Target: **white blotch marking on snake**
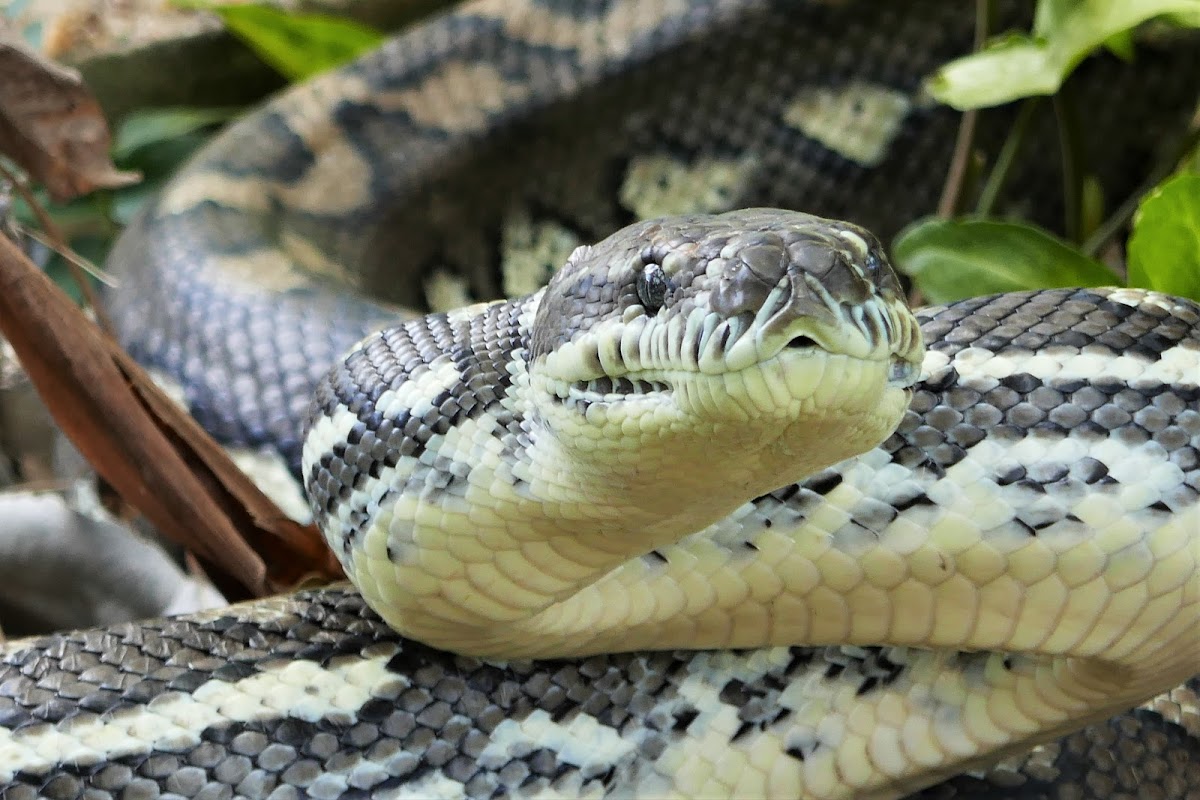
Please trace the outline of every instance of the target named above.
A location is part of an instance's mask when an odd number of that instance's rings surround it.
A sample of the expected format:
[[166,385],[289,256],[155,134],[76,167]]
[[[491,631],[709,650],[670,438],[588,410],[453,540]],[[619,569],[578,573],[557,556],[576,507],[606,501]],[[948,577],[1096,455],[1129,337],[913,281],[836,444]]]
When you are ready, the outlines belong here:
[[797,93],[784,112],[784,120],[811,138],[851,160],[864,166],[877,166],[888,154],[890,145],[912,107],[912,101],[907,95],[892,88],[860,80],[854,80],[837,89],[824,85],[812,86]]

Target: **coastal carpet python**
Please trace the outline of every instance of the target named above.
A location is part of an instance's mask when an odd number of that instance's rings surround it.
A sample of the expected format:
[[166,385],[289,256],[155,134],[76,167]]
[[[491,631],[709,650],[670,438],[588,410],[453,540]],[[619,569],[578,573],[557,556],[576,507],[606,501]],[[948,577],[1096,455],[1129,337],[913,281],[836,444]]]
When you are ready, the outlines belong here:
[[[922,96],[920,78],[969,46],[973,21],[959,3],[523,1],[469,3],[404,35],[352,66],[298,87],[226,131],[176,178],[121,238],[109,262],[127,288],[109,293],[110,308],[132,352],[174,384],[199,420],[245,459],[276,457],[280,493],[306,481],[318,521],[370,600],[409,603],[383,615],[421,640],[473,655],[455,655],[395,634],[352,589],[337,586],[210,612],[13,642],[0,655],[0,796],[33,797],[701,796],[1174,798],[1200,796],[1200,631],[1200,308],[1193,302],[1133,290],[1067,289],[989,297],[917,312],[927,350],[915,387],[916,335],[877,242],[861,228],[790,212],[722,210],[767,205],[850,219],[886,237],[934,204],[957,119]],[[1141,91],[1146,74],[1101,59],[1085,65],[1074,98],[1089,110],[1091,169],[1109,191],[1125,192],[1195,93],[1196,50],[1153,39],[1138,52],[1158,91]],[[1013,176],[1001,204],[1054,222],[1040,145]],[[396,318],[395,308],[361,300],[347,287],[411,305],[448,309],[501,295],[525,298],[425,317],[351,345]],[[517,613],[559,599],[572,564],[590,586],[551,615]],[[692,420],[674,430],[661,404],[682,403]],[[441,535],[446,520],[480,536]],[[545,294],[526,297],[565,264]],[[798,412],[812,430],[785,430]],[[495,509],[463,505],[485,495]]]

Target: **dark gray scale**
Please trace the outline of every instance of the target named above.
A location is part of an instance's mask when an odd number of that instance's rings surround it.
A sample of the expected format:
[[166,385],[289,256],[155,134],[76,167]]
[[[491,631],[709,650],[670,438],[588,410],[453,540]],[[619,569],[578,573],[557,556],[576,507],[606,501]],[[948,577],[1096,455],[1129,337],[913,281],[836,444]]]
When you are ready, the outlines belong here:
[[1037,292],[1021,292],[968,299],[947,307],[926,309],[920,312],[924,331],[934,350],[951,356],[967,347],[981,348],[1003,355],[1011,349],[1018,351],[1044,350],[1053,345],[1098,353],[1135,356],[1154,363],[1167,350],[1186,340],[1195,341],[1196,311],[1185,304],[1182,310],[1173,314],[1148,302],[1134,306],[1108,299],[1101,291],[1088,289],[1062,289]]
[[[983,376],[965,376],[951,366],[936,371],[916,386],[910,407],[895,433],[880,446],[892,460],[930,481],[939,479],[981,442],[1015,442],[1034,435],[1050,442],[1067,437],[1108,438],[1133,447],[1153,440],[1184,473],[1184,481],[1151,505],[1148,511],[1164,515],[1192,507],[1200,497],[1200,386],[1138,382],[1135,387],[1110,380],[1047,379],[1021,372],[999,379]],[[1136,308],[1112,301],[1097,290],[1057,290],[977,298],[918,312],[929,348],[952,356],[971,346],[1001,355],[1024,355],[1028,351],[997,331],[1009,327],[1006,314],[1019,314],[1023,325],[1038,332],[1043,350],[1062,353],[1107,351],[1099,336],[1132,335],[1157,343],[1157,353],[1126,356],[1154,363],[1170,346],[1200,350],[1200,305],[1181,299],[1174,315],[1148,303]],[[1092,457],[1076,463],[992,464],[994,483],[1044,497],[1052,487],[1054,499],[1028,503],[1014,522],[1032,536],[1059,522],[1079,523],[1066,508],[1086,491],[1119,492],[1122,488],[1109,474],[1109,467]],[[758,512],[748,524],[768,529],[777,525],[800,526],[843,481],[839,466],[755,499]],[[862,499],[850,510],[852,523],[867,532],[881,533],[898,514],[935,505],[919,482],[907,482],[886,487],[881,495]]]
[[[523,416],[501,406],[512,385],[512,374],[505,368],[524,348],[527,335],[517,321],[528,300],[493,305],[480,314],[454,322],[446,314],[430,315],[378,333],[340,363],[318,387],[308,426],[344,407],[358,418],[344,445],[336,445],[332,452],[321,455],[306,478],[306,489],[316,520],[334,514],[368,478],[378,478],[383,470],[396,467],[402,457],[420,463],[412,481],[442,491],[453,491],[455,484],[467,478],[470,468],[428,450],[429,443],[468,419],[475,419],[486,413],[494,416],[506,449],[514,453],[523,452],[530,435],[523,426]],[[429,409],[381,408],[377,404],[382,396],[449,359],[459,377],[429,399]],[[350,511],[352,525],[342,543],[347,553],[361,529],[365,509],[355,508]]]
[[[204,254],[247,255],[294,234],[334,262],[362,269],[364,282],[391,299],[420,307],[421,282],[433,266],[455,269],[481,298],[496,296],[496,236],[513,196],[532,198],[595,239],[632,220],[614,197],[626,168],[638,155],[664,153],[689,159],[749,155],[759,165],[730,205],[774,205],[856,220],[889,240],[901,225],[936,205],[943,176],[928,165],[947,163],[959,119],[948,108],[914,106],[880,164],[864,167],[784,121],[788,101],[804,86],[839,90],[860,80],[911,95],[935,67],[972,47],[973,19],[955,2],[711,2],[697,1],[660,28],[633,33],[629,52],[620,63],[587,61],[592,34],[577,46],[523,42],[499,20],[468,12],[439,16],[345,71],[380,96],[415,90],[446,63],[486,66],[531,91],[484,110],[482,130],[447,129],[421,121],[411,108],[385,109],[347,98],[330,105],[330,125],[372,169],[363,207],[325,213],[293,208],[275,196],[268,212],[231,207],[216,197],[173,214],[152,203],[120,240],[107,265],[126,289],[106,292],[111,315],[134,356],[183,382],[191,412],[224,443],[274,446],[298,473],[301,425],[312,388],[355,340],[393,320],[393,311],[322,284],[289,290],[229,291],[230,276],[199,261]],[[470,796],[494,796],[570,778],[570,768],[545,749],[485,766],[481,756],[498,724],[525,719],[544,700],[562,722],[581,712],[579,685],[590,679],[609,688],[600,723],[635,739],[649,760],[685,731],[695,710],[683,702],[661,718],[649,712],[686,677],[693,655],[607,656],[564,671],[553,665],[489,666],[397,640],[352,594],[333,590],[297,595],[288,614],[276,622],[178,620],[51,637],[37,649],[0,655],[0,727],[58,724],[74,713],[135,711],[170,690],[247,677],[273,659],[330,662],[380,642],[401,648],[391,667],[409,689],[368,702],[354,718],[274,719],[213,725],[184,763],[138,753],[99,768],[63,763],[0,786],[5,800],[38,796],[129,796],[210,791],[319,797],[362,751],[387,756],[387,776],[364,770],[352,795],[416,782],[438,773],[465,781]],[[1004,419],[1045,411],[1037,435],[1124,435],[1138,426],[1154,433],[1186,476],[1178,508],[1196,504],[1200,421],[1193,387],[1137,387],[1150,401],[1137,411],[1116,387],[1062,384],[969,386],[979,402],[966,409],[952,370],[925,383],[913,407],[941,413],[933,425],[909,418],[884,450],[935,479],[974,445],[974,431],[1021,437]],[[928,792],[930,797],[1179,796],[1198,790],[1196,742],[1177,721],[1140,711],[1067,738],[1051,767],[954,780]],[[930,312],[925,333],[948,356],[969,345],[1005,352],[1057,343],[1112,354],[1117,347],[1152,361],[1197,327],[1194,305],[1168,319],[1155,307],[1132,309],[1088,291],[987,299]],[[1072,78],[1074,97],[1089,110],[1089,163],[1111,198],[1125,195],[1153,161],[1158,143],[1194,109],[1197,48],[1164,40],[1140,43],[1137,70],[1106,56],[1088,60]],[[271,179],[288,188],[303,177],[314,154],[280,110],[248,116],[198,156],[191,173]],[[317,403],[351,395],[363,426],[351,450],[331,454],[306,480],[321,509],[407,448],[413,453],[436,420],[386,419],[345,385]],[[1045,169],[1056,148],[1033,146],[1030,164],[1012,176],[1004,206],[1033,197],[1045,223],[1056,224],[1057,168]],[[539,0],[539,9],[575,21],[599,19],[609,0]],[[852,675],[856,692],[892,673],[876,658],[873,668],[851,659],[832,680]],[[1003,109],[981,123],[978,145],[993,152],[1009,128]],[[639,765],[624,763],[582,780],[617,793]],[[783,510],[798,496],[817,501],[830,481],[817,476],[804,486],[772,493]],[[828,656],[821,651],[795,647],[779,681]],[[1081,465],[1065,478],[1105,486],[1110,477],[1093,465]],[[1045,103],[1030,137],[1050,142],[1054,114]],[[912,487],[898,487],[891,501],[898,509],[928,501]],[[765,679],[735,692],[752,699],[778,690]],[[608,303],[603,283],[579,288],[589,304]],[[474,413],[459,393],[439,417]],[[1055,410],[1041,408],[1047,388],[1068,401]],[[1038,485],[1028,474],[1006,471],[997,480]],[[1007,21],[1030,7],[998,2]],[[386,384],[404,367],[393,360],[378,377]],[[562,677],[550,701],[546,673]],[[752,713],[754,725],[765,721],[767,702]],[[491,384],[473,385],[477,407]]]
[[[930,309],[918,313],[932,350],[952,356],[967,347],[986,349],[999,355],[1028,354],[1032,349],[1132,357],[1154,364],[1171,346],[1200,349],[1195,327],[1195,309],[1185,302],[1176,316],[1148,303],[1133,308],[1090,290],[1057,290],[1035,294],[1021,293],[965,301],[948,309]],[[983,429],[989,437],[1079,433],[1121,437],[1131,443],[1147,440],[1152,432],[1135,425],[1135,415],[1154,402],[1154,398],[1165,393],[1186,403],[1198,393],[1194,386],[1138,385],[1135,389],[1113,380],[1081,381],[1016,374],[998,380],[982,378],[974,385],[951,368],[918,389],[911,411],[898,430],[928,451],[970,415],[979,428],[974,432],[958,430],[957,437],[977,441]],[[1128,336],[1154,343],[1137,353],[1113,344]],[[1149,412],[1143,417],[1160,428],[1166,424],[1166,414]],[[1032,332],[1039,338],[1031,347],[1016,341]],[[947,407],[967,410],[960,421]],[[945,392],[940,395],[929,394],[926,389]]]
[[[0,659],[0,727],[14,731],[44,723],[65,724],[81,712],[47,702],[52,691],[40,687],[51,675],[75,676],[53,684],[78,686],[79,701],[110,715],[143,711],[153,699],[210,681],[233,682],[291,661],[308,660],[327,667],[385,644],[399,648],[386,665],[396,679],[376,687],[375,695],[355,711],[332,711],[317,720],[280,716],[215,724],[200,732],[200,745],[180,754],[165,751],[118,756],[96,769],[84,763],[59,763],[43,773],[23,772],[2,787],[5,798],[56,796],[118,797],[136,790],[187,793],[193,789],[236,786],[248,798],[308,786],[354,774],[363,791],[384,791],[439,774],[466,784],[469,797],[487,797],[571,780],[608,791],[627,793],[650,763],[678,738],[685,736],[700,712],[676,693],[697,662],[693,653],[675,652],[597,656],[581,660],[494,665],[437,651],[399,638],[351,592],[329,589],[298,593],[276,619],[250,624],[231,615],[206,620],[176,619],[153,625],[127,626],[49,637],[34,644],[38,649],[5,653]],[[863,695],[905,679],[905,651],[888,648],[792,648],[787,658],[752,679],[733,678],[715,690],[721,702],[738,707],[742,737],[763,730],[787,731],[792,717],[777,697],[801,672],[820,664],[820,680],[840,683]],[[564,725],[583,714],[636,744],[633,755],[608,766],[579,769],[546,748],[488,749],[500,725],[521,722],[537,711]],[[1057,770],[1086,782],[1110,775],[1108,761],[1091,754],[1138,741],[1158,758],[1176,759],[1193,747],[1180,726],[1153,712],[1141,711],[1115,727],[1103,722],[1074,735],[1055,763]],[[927,797],[967,796],[977,788],[988,797],[1038,797],[1003,792],[1038,788],[1040,774],[1000,772],[990,780],[958,778]],[[126,649],[120,670],[121,701],[112,701],[113,672],[96,671],[98,657]],[[796,759],[810,757],[823,745],[810,738],[787,754]],[[194,668],[206,658],[241,666],[237,671]],[[186,656],[179,648],[184,641],[205,647]],[[966,662],[954,667],[971,674]],[[961,654],[968,661],[985,657]]]
[[[423,308],[422,283],[435,267],[462,275],[474,296],[485,300],[499,295],[499,232],[514,202],[595,240],[634,220],[616,196],[630,166],[639,158],[666,155],[688,164],[704,158],[753,160],[746,182],[724,198],[730,207],[775,205],[856,221],[889,240],[904,223],[935,208],[942,181],[928,165],[948,163],[958,119],[952,110],[913,103],[879,164],[859,164],[787,120],[789,103],[812,87],[837,92],[862,81],[913,98],[926,74],[972,47],[973,19],[958,5],[932,0],[902,4],[696,0],[662,26],[633,34],[628,53],[612,61],[595,61],[594,38],[572,43],[563,25],[561,45],[525,42],[501,20],[464,12],[439,16],[343,71],[381,97],[418,91],[448,63],[485,67],[532,91],[482,103],[469,81],[462,96],[442,96],[447,107],[478,107],[483,129],[442,128],[408,107],[386,108],[356,98],[326,99],[329,129],[371,168],[361,205],[325,212],[292,206],[277,194],[265,210],[237,207],[217,197],[171,213],[153,203],[120,240],[106,266],[128,288],[105,293],[122,340],[138,358],[183,382],[191,412],[224,443],[273,446],[297,472],[306,401],[323,372],[356,340],[394,319],[394,311],[320,282],[292,290],[230,291],[231,276],[202,262],[203,254],[242,255],[280,246],[281,235],[299,237],[331,261],[356,269],[374,293],[410,307]],[[1074,89],[1092,124],[1084,132],[1090,167],[1111,197],[1124,197],[1153,160],[1157,145],[1192,106],[1197,47],[1158,39],[1140,43],[1136,69],[1111,57],[1091,58],[1077,69]],[[291,189],[305,179],[318,154],[294,128],[285,107],[275,107],[232,126],[189,167],[189,174],[270,181]],[[1035,196],[1043,225],[1061,221],[1054,156],[1052,111],[1039,112],[1029,134],[1035,139],[1006,188],[1005,205]],[[595,21],[613,6],[606,0],[560,0],[545,3],[545,13]],[[976,144],[994,155],[1009,128],[1010,108],[987,113]],[[1027,23],[1029,2],[998,2],[998,30]],[[1118,341],[1153,354],[1162,342],[1130,331]],[[601,40],[628,32],[600,27]],[[1091,323],[1112,327],[1099,315]]]

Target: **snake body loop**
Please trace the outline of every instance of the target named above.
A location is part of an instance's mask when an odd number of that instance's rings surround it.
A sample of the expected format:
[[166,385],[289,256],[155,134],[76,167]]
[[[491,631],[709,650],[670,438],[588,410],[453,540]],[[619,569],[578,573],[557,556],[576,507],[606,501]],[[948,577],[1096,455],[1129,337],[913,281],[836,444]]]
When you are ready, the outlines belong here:
[[[878,242],[862,228],[792,212],[757,209],[646,222],[575,252],[545,290],[529,297],[423,318],[368,338],[318,387],[314,422],[305,449],[305,484],[320,528],[371,605],[398,631],[445,649],[494,657],[583,655],[612,649],[748,647],[800,642],[794,626],[729,626],[729,606],[687,614],[677,605],[678,540],[721,520],[753,498],[869,449],[888,435],[900,421],[923,355],[920,333]],[[641,585],[640,610],[611,605],[631,585]],[[639,558],[653,552],[664,569],[647,571]],[[715,451],[722,463],[698,470],[693,466]],[[776,599],[763,597],[757,610],[765,618]],[[661,287],[653,293],[644,287],[649,273]]]
[[[1200,791],[1200,585],[1200,307],[1190,301],[1132,289],[1064,289],[996,295],[910,312],[869,228],[884,239],[937,202],[958,119],[921,92],[922,77],[971,46],[974,22],[961,4],[739,0],[476,0],[431,20],[350,66],[294,88],[234,125],[196,157],[124,233],[108,263],[126,288],[107,297],[130,351],[180,389],[193,415],[244,459],[274,457],[274,479],[299,516],[313,515],[356,583],[211,612],[14,642],[0,651],[0,796],[8,798],[172,796],[319,797],[675,796],[1076,798],[1185,797]],[[1118,198],[1193,106],[1199,49],[1156,36],[1139,43],[1139,70],[1102,58],[1083,64],[1070,90],[1089,115],[1089,172]],[[1032,118],[1029,146],[996,206],[1056,223],[1053,119]],[[1007,131],[1003,110],[979,126],[982,153]],[[1029,4],[996,2],[999,25],[1021,19]]]

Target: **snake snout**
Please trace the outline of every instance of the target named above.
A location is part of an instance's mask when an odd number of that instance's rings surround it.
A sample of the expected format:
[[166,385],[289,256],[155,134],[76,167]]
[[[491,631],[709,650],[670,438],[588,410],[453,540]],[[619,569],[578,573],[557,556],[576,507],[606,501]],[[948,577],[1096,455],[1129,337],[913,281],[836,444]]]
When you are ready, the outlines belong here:
[[723,241],[705,269],[708,308],[721,320],[745,320],[733,327],[753,333],[754,352],[730,339],[722,369],[737,369],[786,351],[807,349],[881,362],[897,359],[888,382],[908,386],[915,380],[912,369],[904,364],[920,362],[920,336],[897,279],[878,240],[868,231],[848,223],[795,213],[761,209],[743,212],[756,223]]

